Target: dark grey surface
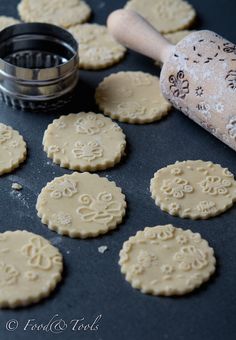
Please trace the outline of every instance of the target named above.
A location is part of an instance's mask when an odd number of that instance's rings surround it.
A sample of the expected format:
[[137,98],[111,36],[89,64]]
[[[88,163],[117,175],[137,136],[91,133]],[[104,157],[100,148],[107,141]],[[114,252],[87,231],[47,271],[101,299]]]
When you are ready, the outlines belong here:
[[[0,121],[18,129],[28,143],[29,153],[26,163],[13,173],[0,178],[0,231],[20,229],[26,229],[44,236],[54,243],[64,255],[65,269],[63,282],[51,297],[34,306],[11,311],[7,310],[0,311],[0,339],[48,339],[153,340],[169,339],[174,340],[232,340],[236,338],[236,285],[235,264],[236,252],[235,207],[218,217],[205,221],[193,221],[172,217],[156,207],[149,194],[149,181],[156,170],[177,160],[194,159],[210,160],[222,164],[236,174],[236,153],[177,111],[172,111],[168,117],[159,122],[144,126],[121,124],[127,136],[128,142],[128,155],[122,163],[113,169],[99,173],[115,181],[123,190],[127,198],[129,208],[124,222],[117,230],[99,238],[86,240],[79,240],[62,237],[43,226],[36,214],[35,205],[37,196],[43,186],[55,177],[71,172],[55,165],[47,158],[41,147],[43,133],[49,123],[61,114],[40,114],[14,111],[1,103],[0,114]],[[190,295],[179,298],[162,298],[143,295],[129,285],[121,274],[118,264],[118,254],[124,240],[146,226],[170,223],[199,232],[214,247],[217,257],[218,269],[212,280]],[[94,89],[105,75],[121,70],[140,70],[158,74],[160,70],[154,66],[151,60],[130,52],[121,64],[105,71],[95,72],[82,72],[75,101],[63,113],[72,111],[89,110],[98,111],[94,102]],[[215,31],[232,41],[236,41],[234,24],[235,20],[236,2],[232,0],[190,0],[197,10],[199,18],[196,28],[207,28]],[[29,319],[35,319],[35,322],[47,324],[55,313],[68,323],[73,319],[85,318],[85,323],[91,323],[96,316],[102,314],[98,331],[72,331],[70,326],[59,334],[43,331],[23,330]],[[94,14],[92,21],[104,24],[106,17],[111,10],[122,6],[126,1],[96,0],[87,0],[93,9]],[[15,7],[18,0],[0,0],[0,14],[18,16]],[[5,330],[6,321],[16,319],[19,324],[18,329],[13,332]],[[17,182],[23,184],[23,189],[20,193],[11,191],[11,182]],[[97,247],[106,244],[110,249],[102,255],[98,253]]]

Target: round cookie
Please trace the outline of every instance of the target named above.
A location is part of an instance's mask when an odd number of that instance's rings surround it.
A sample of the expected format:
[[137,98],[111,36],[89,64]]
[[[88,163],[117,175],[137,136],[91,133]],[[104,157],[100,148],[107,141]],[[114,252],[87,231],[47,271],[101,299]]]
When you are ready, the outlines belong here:
[[125,197],[122,193],[120,188],[114,183],[105,178],[94,174],[84,173],[74,173],[70,175],[66,175],[56,178],[45,186],[38,197],[36,208],[43,224],[47,224],[50,229],[67,236],[80,238],[95,237],[108,231],[115,228],[121,222],[125,212],[126,206]]
[[66,28],[87,21],[90,16],[91,12],[90,8],[85,1],[79,0],[21,0],[18,6],[18,11],[20,16],[23,21],[28,22],[35,22],[48,23],[60,26]]
[[196,13],[193,7],[188,2],[181,0],[144,0],[129,0],[124,8],[136,11],[140,14],[153,25],[156,29],[162,33],[166,33],[173,32],[184,29],[190,27],[196,17]]
[[166,101],[161,92],[159,78],[150,74],[141,72],[130,72],[119,72],[115,74],[112,74],[104,79],[97,87],[95,97],[99,108],[107,115],[122,122],[141,124],[152,122],[160,119],[167,114],[169,109],[171,108],[171,104]]
[[62,116],[58,119],[54,120],[52,124],[50,124],[44,134],[43,143],[44,149],[47,153],[48,157],[52,158],[54,163],[59,164],[63,167],[75,170],[84,171],[92,171],[106,169],[112,167],[119,162],[124,152],[126,144],[125,137],[120,127],[109,118],[99,114],[82,112],[77,114],[70,114],[66,116]]
[[4,16],[0,16],[0,31],[6,28],[7,27],[15,24],[19,24],[20,22],[20,21],[12,17]]
[[130,237],[128,241],[124,242],[122,250],[120,252],[120,258],[119,263],[121,267],[121,271],[125,276],[127,281],[131,283],[132,287],[139,289],[144,293],[167,296],[174,295],[182,295],[192,291],[204,282],[208,280],[215,270],[215,259],[213,249],[209,247],[208,242],[202,239],[200,233],[194,233],[189,230],[184,230],[180,228],[176,228],[171,225],[165,225],[163,226],[147,227],[142,231],[138,231],[135,236]]
[[4,124],[0,123],[0,156],[1,154],[0,161],[0,175],[10,172],[16,168],[25,160],[27,152],[26,149],[26,144],[21,135],[17,131],[12,129],[11,127]]
[[63,267],[62,256],[59,251],[44,238],[31,232],[16,230],[18,231],[7,231],[0,234],[0,288],[1,292],[0,297],[0,308],[12,308],[29,305],[37,302],[43,298],[47,297],[55,288],[57,284],[61,279],[61,275]]
[[170,165],[157,171],[152,179],[150,188],[152,197],[160,208],[172,215],[179,216],[183,218],[200,219],[206,219],[218,215],[231,207],[236,200],[236,182],[233,175],[227,168],[223,168],[218,164],[214,164],[211,162],[205,162],[201,160],[192,161],[188,160]]
[[96,24],[84,24],[74,26],[69,29],[70,32],[79,43],[79,67],[85,69],[94,69],[94,70],[106,68],[111,66],[117,63],[123,58],[126,51],[126,48],[121,45],[109,34],[108,29],[104,26]]

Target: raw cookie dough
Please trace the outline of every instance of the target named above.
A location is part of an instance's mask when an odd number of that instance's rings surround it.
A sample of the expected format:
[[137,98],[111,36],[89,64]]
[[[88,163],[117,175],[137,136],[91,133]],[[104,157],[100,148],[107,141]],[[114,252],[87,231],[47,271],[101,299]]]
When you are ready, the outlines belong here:
[[87,69],[95,69],[93,70],[109,67],[118,62],[123,58],[126,51],[126,48],[121,45],[117,42],[114,39],[109,33],[106,27],[101,25],[95,24],[85,24],[81,25],[77,25],[70,28],[69,31],[79,43],[79,64],[80,68]]
[[170,165],[157,171],[151,181],[151,191],[152,197],[160,208],[172,215],[179,216],[183,218],[200,219],[206,219],[218,215],[231,207],[236,200],[236,182],[233,175],[227,168],[223,168],[218,164],[214,164],[211,162],[205,162],[200,160],[192,161],[188,160]]
[[126,280],[131,283],[132,287],[139,289],[144,293],[169,296],[172,295],[182,295],[192,291],[204,282],[208,280],[215,270],[215,259],[213,249],[209,247],[208,242],[200,237],[200,233],[194,233],[190,230],[184,230],[180,228],[176,228],[170,224],[168,225],[151,227],[147,227],[143,230],[137,232],[135,236],[130,237],[128,241],[124,242],[122,250],[120,252],[120,260],[121,272],[126,275]]
[[62,116],[58,119],[54,120],[52,124],[50,124],[45,132],[43,140],[44,149],[47,153],[48,157],[52,158],[55,163],[70,169],[82,171],[92,171],[106,169],[113,166],[120,161],[125,149],[126,144],[125,137],[120,127],[109,118],[99,114],[82,112],[77,114],[70,114],[66,116]]
[[158,120],[167,115],[168,111],[171,107],[171,104],[167,102],[161,93],[159,78],[150,74],[141,72],[133,72],[119,72],[115,74],[112,74],[104,79],[97,87],[95,96],[98,106],[107,115],[122,122],[142,124]]
[[85,1],[79,0],[21,0],[18,6],[18,11],[20,16],[23,21],[28,22],[35,22],[48,23],[64,27],[65,28],[87,21],[90,16],[91,12],[90,8]]
[[12,129],[11,127],[4,124],[0,123],[0,156],[1,154],[0,161],[0,175],[10,172],[16,168],[25,160],[26,156],[26,144],[21,135],[17,131]]
[[140,14],[153,25],[156,29],[162,33],[166,33],[173,32],[184,29],[190,27],[196,17],[196,13],[193,7],[188,2],[181,0],[144,0],[129,0],[124,8],[136,11]]
[[21,306],[25,306],[37,302],[43,298],[47,297],[55,288],[57,284],[61,279],[61,275],[63,267],[62,256],[59,251],[44,238],[31,232],[16,230],[18,231],[7,231],[0,234],[0,288],[1,292],[0,297],[0,308],[13,308]]
[[[179,31],[172,33],[164,34],[164,37],[168,40],[174,45],[175,45],[189,34],[195,32],[192,30],[193,31],[187,30],[181,30],[183,31]],[[155,65],[156,65],[160,67],[162,66],[162,63],[159,61],[155,61]]]
[[107,232],[112,229],[116,228],[117,224],[121,223],[122,219],[125,214],[126,205],[125,198],[120,189],[116,184],[103,177],[94,174],[74,172],[72,175],[66,175],[56,178],[45,186],[42,190],[38,198],[36,207],[43,224],[47,224],[50,229],[67,236],[81,238],[94,237]]
[[4,29],[9,26],[16,24],[19,24],[20,22],[20,21],[12,17],[2,16],[0,16],[0,31]]

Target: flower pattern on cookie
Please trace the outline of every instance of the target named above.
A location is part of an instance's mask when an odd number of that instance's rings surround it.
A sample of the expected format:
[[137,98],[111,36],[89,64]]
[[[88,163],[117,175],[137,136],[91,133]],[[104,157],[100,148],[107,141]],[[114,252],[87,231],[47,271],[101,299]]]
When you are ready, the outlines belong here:
[[0,287],[2,287],[8,285],[12,285],[16,283],[17,281],[17,279],[20,274],[14,266],[10,264],[7,264],[1,261],[0,264]]
[[184,197],[186,193],[192,193],[194,189],[193,188],[189,183],[187,180],[180,178],[175,178],[173,179],[164,180],[163,182],[163,185],[161,186],[161,190],[165,195],[174,197],[179,199]]
[[34,267],[39,269],[46,270],[50,269],[52,266],[52,260],[51,258],[53,254],[52,252],[50,253],[51,249],[51,245],[40,237],[34,237],[29,240],[29,243],[22,247],[21,251],[28,259],[28,264],[30,267]]
[[52,215],[52,219],[53,223],[62,227],[67,227],[71,225],[72,223],[72,218],[70,214],[66,213],[61,211],[61,212]]
[[184,71],[180,70],[181,71],[178,71],[177,75],[172,75],[169,77],[170,89],[174,97],[178,97],[182,99],[186,98],[185,97],[189,92],[189,82],[185,77]]
[[79,142],[77,142],[75,143],[75,147],[72,151],[73,154],[75,158],[79,159],[83,159],[89,162],[97,158],[101,158],[103,155],[103,148],[96,142],[88,142],[87,144]]
[[79,203],[83,205],[76,210],[82,220],[86,222],[96,222],[102,224],[107,224],[112,221],[115,216],[119,216],[122,208],[119,202],[114,200],[112,194],[107,192],[102,192],[97,195],[97,197],[93,197],[92,195],[84,194],[79,197]]
[[131,270],[132,272],[132,274],[137,275],[141,274],[147,269],[153,266],[158,265],[158,261],[157,256],[145,250],[140,250],[137,256],[137,261],[133,266]]
[[212,201],[202,201],[197,205],[196,209],[204,216],[208,215],[210,213],[215,213],[217,211],[216,204]]
[[229,180],[223,179],[218,176],[207,176],[206,179],[199,183],[202,189],[203,193],[206,193],[212,195],[224,195],[228,193],[228,189],[227,188],[231,187],[232,183]]
[[126,103],[122,103],[118,104],[117,109],[117,113],[125,117],[135,118],[144,115],[146,112],[146,107],[140,103],[134,102],[130,102]]
[[0,123],[0,144],[1,144],[12,138],[12,133],[11,129],[7,126],[3,124]]
[[236,116],[232,118],[231,118],[229,122],[226,126],[227,132],[228,130],[229,135],[232,139],[236,140]]
[[177,213],[180,209],[180,205],[177,203],[172,203],[168,205],[170,214],[177,214]]
[[156,232],[156,236],[159,240],[164,241],[171,239],[174,237],[175,229],[172,225],[166,225],[166,226],[158,228],[158,230]]
[[91,135],[98,134],[104,126],[105,125],[103,121],[98,117],[97,117],[93,114],[89,114],[89,113],[85,116],[87,117],[82,117],[78,118],[76,122],[75,121],[76,130],[78,133]]
[[181,175],[183,173],[182,169],[178,167],[175,167],[171,169],[171,174],[178,176],[176,175]]
[[194,270],[192,269],[198,270],[203,268],[208,265],[207,253],[206,253],[200,249],[195,247],[194,245],[186,245],[188,246],[183,246],[178,252],[174,254],[174,259],[178,264],[179,262],[179,269],[185,271]]
[[39,277],[38,274],[32,271],[26,271],[24,275],[27,280],[30,281],[36,281],[38,278]]
[[56,153],[60,152],[60,147],[56,145],[50,145],[48,149],[48,151],[52,153]]
[[50,196],[55,199],[59,199],[63,197],[71,197],[78,192],[77,185],[78,184],[70,179],[64,178],[59,178],[56,183],[48,186],[49,191],[51,191]]

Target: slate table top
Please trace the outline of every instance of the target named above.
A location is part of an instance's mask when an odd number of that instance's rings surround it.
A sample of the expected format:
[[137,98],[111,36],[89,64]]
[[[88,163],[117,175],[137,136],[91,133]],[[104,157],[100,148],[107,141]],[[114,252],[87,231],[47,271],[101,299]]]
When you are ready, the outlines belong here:
[[[210,160],[228,168],[236,175],[236,153],[175,109],[164,120],[143,126],[120,124],[127,136],[128,146],[127,157],[115,168],[99,173],[115,181],[123,190],[127,198],[128,210],[123,224],[116,230],[98,238],[84,240],[72,239],[60,236],[43,225],[37,216],[35,208],[36,199],[43,186],[55,177],[72,172],[51,163],[42,148],[42,139],[44,131],[52,120],[63,113],[86,111],[98,111],[94,98],[94,92],[97,85],[106,75],[122,70],[140,70],[159,76],[159,68],[153,65],[154,61],[130,51],[123,62],[109,69],[102,71],[81,71],[76,97],[69,106],[55,113],[32,113],[13,110],[1,102],[0,107],[0,121],[17,129],[24,137],[28,145],[28,157],[24,165],[12,173],[0,178],[0,233],[6,230],[25,229],[44,236],[60,249],[63,254],[65,267],[64,279],[50,298],[30,307],[13,310],[0,310],[0,340],[53,339],[71,340],[75,339],[124,340],[216,340],[232,340],[236,338],[236,206],[218,217],[203,221],[192,221],[170,216],[156,207],[150,195],[149,186],[150,179],[156,170],[178,160],[195,159]],[[144,227],[169,223],[203,234],[215,250],[217,261],[217,272],[211,280],[193,293],[180,298],[166,298],[147,296],[133,289],[125,280],[117,263],[119,250],[126,239]],[[194,28],[213,30],[231,41],[236,42],[235,24],[236,2],[232,0],[190,0],[196,9],[199,17]],[[124,6],[126,0],[87,0],[93,10],[92,22],[105,24],[107,15],[113,10]],[[9,15],[17,17],[16,6],[19,0],[0,0],[0,15]],[[72,330],[71,320],[80,320],[78,324],[90,324],[101,314],[98,331],[84,331]],[[51,322],[62,319],[58,326],[48,330],[32,330],[27,324],[47,325],[53,317]],[[12,182],[17,182],[23,185],[23,190],[19,192],[10,190]],[[102,245],[107,245],[109,250],[103,254],[98,253],[98,247]],[[8,326],[19,325],[15,331],[6,330]]]

